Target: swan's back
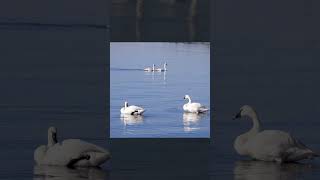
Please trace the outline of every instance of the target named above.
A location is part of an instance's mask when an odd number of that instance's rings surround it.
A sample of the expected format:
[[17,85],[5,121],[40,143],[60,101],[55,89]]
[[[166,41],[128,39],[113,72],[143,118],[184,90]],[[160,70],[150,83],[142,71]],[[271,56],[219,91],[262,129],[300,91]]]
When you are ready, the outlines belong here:
[[90,143],[76,139],[67,139],[69,140],[64,140],[62,143],[58,143],[51,147],[47,149],[45,157],[42,163],[40,164],[55,165],[67,165],[69,164],[71,160],[77,159],[85,155],[89,155],[90,156],[89,160],[85,159],[77,161],[75,165],[76,166],[98,166],[104,162],[109,158],[110,154],[108,151],[100,147]]
[[137,106],[131,105],[131,106],[124,108],[121,109],[121,113],[124,114],[132,114],[130,115],[136,114],[140,114],[144,113],[145,110],[142,108]]
[[106,150],[94,144],[79,140],[80,139],[71,139],[63,141],[62,145],[63,149],[71,154],[69,155],[74,155],[78,153],[79,155],[80,156],[85,154],[90,156],[89,160],[85,159],[79,161],[74,165],[77,166],[98,166],[103,163],[110,158],[110,153]]
[[275,130],[265,130],[248,139],[247,147],[250,155],[260,160],[273,161],[277,159],[281,159],[281,161],[296,161],[307,158],[310,154],[311,150],[310,150],[296,139],[289,134],[283,131]]

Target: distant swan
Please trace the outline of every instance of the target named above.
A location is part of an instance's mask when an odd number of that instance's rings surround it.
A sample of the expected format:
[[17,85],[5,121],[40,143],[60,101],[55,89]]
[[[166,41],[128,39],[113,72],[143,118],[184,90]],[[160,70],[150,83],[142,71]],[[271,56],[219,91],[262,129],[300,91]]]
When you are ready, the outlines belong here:
[[133,105],[129,106],[128,107],[128,103],[129,102],[125,101],[125,106],[121,108],[120,113],[121,111],[121,114],[137,115],[141,115],[143,114],[145,110],[143,108],[136,106]]
[[236,119],[245,116],[249,117],[253,122],[253,127],[247,132],[237,137],[234,143],[234,147],[238,154],[243,155],[247,155],[255,159],[266,161],[275,161],[280,163],[285,162],[290,162],[297,161],[305,159],[311,159],[319,155],[311,150],[298,140],[293,137],[289,134],[283,131],[275,130],[261,130],[260,122],[256,113],[251,106],[246,105],[241,107],[239,113],[233,118]]
[[148,72],[155,71],[155,64],[153,64],[151,69],[151,67],[148,67],[143,70],[145,71],[150,71]]
[[208,111],[209,109],[199,103],[193,103],[192,104],[191,99],[189,95],[185,95],[184,98],[184,99],[188,99],[188,103],[187,103],[183,105],[183,109],[185,112],[196,113],[202,113]]
[[165,62],[163,66],[163,70],[162,68],[158,68],[155,70],[160,72],[163,71],[167,71],[167,67],[166,69],[167,63]]
[[106,150],[96,145],[77,139],[69,139],[62,142],[58,144],[57,137],[57,129],[54,127],[50,127],[48,130],[48,144],[39,146],[34,152],[34,158],[35,162],[39,165],[58,165],[71,167],[78,166],[99,166],[110,158],[110,153]]

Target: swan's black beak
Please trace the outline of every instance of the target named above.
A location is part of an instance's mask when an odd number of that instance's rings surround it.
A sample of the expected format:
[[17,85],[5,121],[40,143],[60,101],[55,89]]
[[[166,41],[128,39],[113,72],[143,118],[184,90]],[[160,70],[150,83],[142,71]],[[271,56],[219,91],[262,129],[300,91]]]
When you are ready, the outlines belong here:
[[186,99],[184,96],[183,99]]
[[232,119],[235,120],[241,118],[241,111],[237,113]]

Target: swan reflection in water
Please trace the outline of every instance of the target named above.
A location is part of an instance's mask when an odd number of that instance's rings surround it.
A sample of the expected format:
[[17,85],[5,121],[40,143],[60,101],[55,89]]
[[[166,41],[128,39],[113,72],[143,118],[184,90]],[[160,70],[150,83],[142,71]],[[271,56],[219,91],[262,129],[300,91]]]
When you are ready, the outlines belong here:
[[204,115],[205,114],[200,114],[184,112],[183,115],[183,121],[184,127],[184,131],[187,132],[195,131],[200,129],[200,127],[198,127],[198,124],[201,119]]
[[151,72],[146,71],[144,72],[146,76],[151,76],[153,81],[154,81],[156,76],[157,77],[163,76],[163,81],[166,82],[166,71],[161,72],[157,71],[149,71]]
[[109,179],[109,175],[107,171],[96,167],[89,167],[91,168],[85,167],[69,168],[62,166],[41,166],[38,165],[34,166],[34,180],[104,180]]
[[122,122],[125,126],[130,125],[134,125],[143,124],[143,116],[141,115],[135,115],[121,114],[120,118]]
[[309,164],[295,163],[287,163],[279,164],[274,162],[256,161],[252,160],[248,160],[246,161],[240,161],[236,162],[234,169],[234,179],[237,180],[290,180],[299,178],[299,174],[310,171],[314,168]]

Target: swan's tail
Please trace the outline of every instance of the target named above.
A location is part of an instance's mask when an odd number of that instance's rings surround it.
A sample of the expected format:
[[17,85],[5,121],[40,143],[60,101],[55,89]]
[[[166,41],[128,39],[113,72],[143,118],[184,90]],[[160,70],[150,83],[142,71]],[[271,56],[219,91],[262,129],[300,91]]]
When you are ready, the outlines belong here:
[[204,107],[206,106],[201,106],[203,107],[200,107],[199,112],[203,113],[204,112],[209,111],[209,108]]
[[136,110],[131,113],[131,115],[141,115],[146,111],[143,109],[138,109],[140,110]]
[[298,147],[292,147],[287,150],[288,156],[286,161],[290,161],[288,162],[295,161],[299,161],[305,159],[314,159],[312,158],[319,156],[311,150],[309,149],[302,149]]

